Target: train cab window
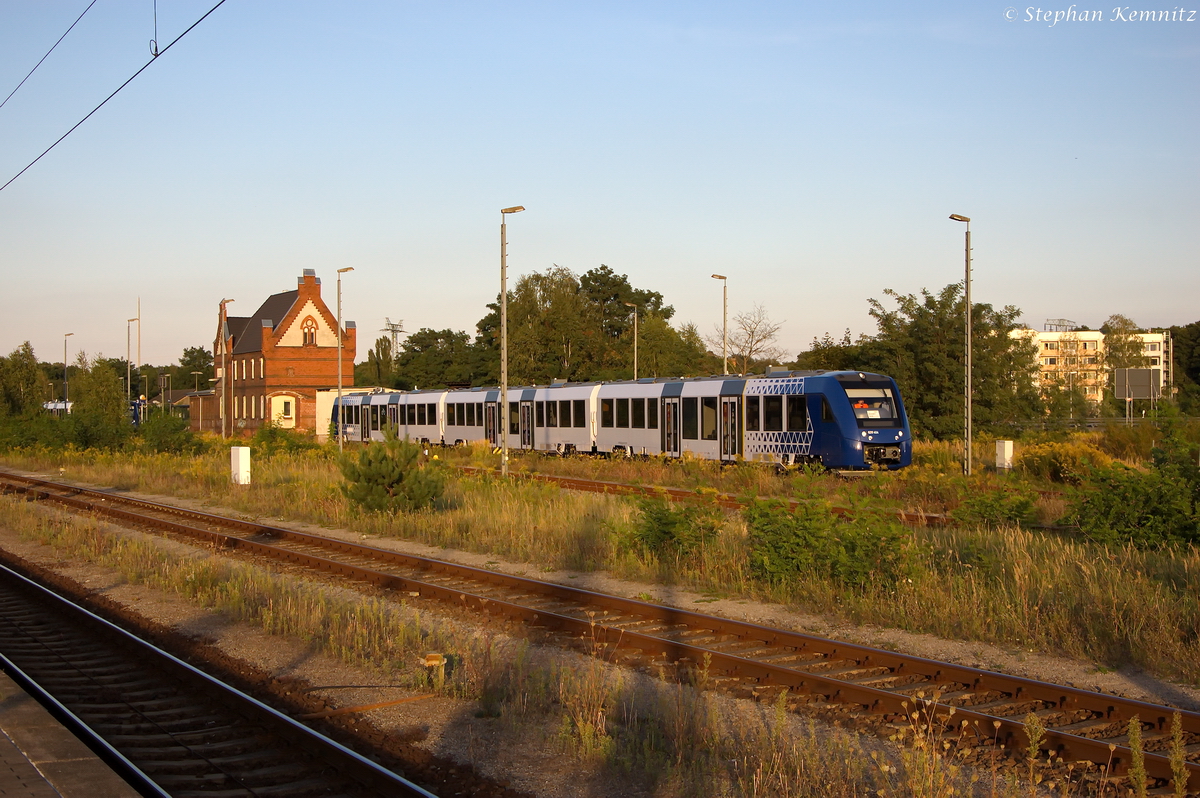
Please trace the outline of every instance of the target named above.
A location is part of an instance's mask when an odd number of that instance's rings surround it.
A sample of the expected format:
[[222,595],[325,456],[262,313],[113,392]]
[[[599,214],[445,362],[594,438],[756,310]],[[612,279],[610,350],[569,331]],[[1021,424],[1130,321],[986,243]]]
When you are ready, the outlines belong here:
[[573,400],[573,427],[580,428],[586,427],[587,423],[585,401],[583,400]]
[[627,398],[616,399],[616,426],[620,428],[629,428],[629,406],[630,400]]
[[535,425],[540,428],[545,426],[545,403],[541,401],[537,401],[535,404],[535,419],[536,417]]
[[600,403],[601,409],[601,427],[610,428],[614,426],[614,403],[612,399],[602,399]]
[[558,412],[557,414],[558,404],[556,401],[548,401],[546,404],[546,426],[549,428],[556,428],[558,425]]
[[519,402],[513,402],[509,401],[509,434],[514,435],[520,434],[520,415]]
[[697,440],[699,436],[698,407],[698,399],[695,397],[685,397],[681,399],[682,413],[682,437],[687,440]]
[[651,398],[646,400],[647,420],[646,428],[650,429],[658,429],[658,399]]
[[846,393],[860,427],[892,427],[900,424],[891,388],[847,388]]
[[427,404],[427,423],[430,425],[437,425],[437,404],[433,403]]
[[646,400],[642,398],[631,399],[631,424],[632,428],[645,429],[645,414]]
[[821,396],[821,414],[822,422],[829,423],[834,423],[836,420],[828,400],[825,396]]
[[704,397],[702,400],[701,427],[702,439],[707,440],[717,440],[717,411],[718,397]]
[[763,396],[763,431],[783,431],[783,396]]
[[808,426],[807,401],[806,396],[800,395],[792,395],[787,397],[787,429],[790,431],[806,431]]
[[748,431],[758,431],[760,427],[760,397],[756,396],[746,397],[745,404],[745,429]]

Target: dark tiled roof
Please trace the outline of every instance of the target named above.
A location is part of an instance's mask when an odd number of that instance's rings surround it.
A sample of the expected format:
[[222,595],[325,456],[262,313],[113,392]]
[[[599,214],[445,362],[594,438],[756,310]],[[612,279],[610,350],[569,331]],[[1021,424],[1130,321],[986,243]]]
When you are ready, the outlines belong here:
[[262,351],[262,333],[264,321],[270,321],[274,325],[281,323],[297,299],[298,291],[293,290],[270,296],[250,318],[240,319],[244,323],[240,328],[233,325],[234,319],[230,318],[230,330],[234,335],[233,355]]

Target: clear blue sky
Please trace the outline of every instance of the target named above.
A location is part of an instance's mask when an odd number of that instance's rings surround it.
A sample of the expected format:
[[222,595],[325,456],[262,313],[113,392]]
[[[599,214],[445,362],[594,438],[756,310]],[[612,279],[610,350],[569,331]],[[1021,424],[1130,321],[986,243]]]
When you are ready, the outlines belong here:
[[[509,223],[511,276],[562,264],[580,273],[603,262],[665,298],[706,333],[721,322],[720,285],[710,273],[729,274],[731,315],[761,302],[784,326],[780,342],[792,356],[824,331],[873,332],[866,301],[889,288],[910,293],[962,280],[963,226],[946,218],[951,212],[973,217],[976,301],[1019,306],[1031,327],[1057,316],[1096,326],[1117,312],[1154,327],[1200,320],[1200,18],[1193,22],[1110,21],[1112,6],[1100,5],[1105,21],[1045,23],[1001,2],[903,4],[738,2],[471,3],[265,2],[230,0],[0,196],[0,256],[4,280],[0,346],[6,353],[28,338],[43,360],[61,359],[63,332],[74,332],[70,347],[123,357],[126,323],[143,297],[143,361],[169,363],[188,345],[211,346],[219,299],[233,297],[232,314],[249,314],[270,293],[292,289],[302,268],[316,269],[332,306],[335,268],[355,266],[344,282],[344,316],[359,323],[361,360],[387,315],[407,327],[473,329],[498,290],[498,210],[512,204],[529,208]],[[148,60],[152,3],[100,0],[0,113],[0,183],[7,180]],[[3,2],[0,6],[0,97],[8,93],[84,8],[87,2]],[[158,39],[163,47],[212,4],[159,0]]]

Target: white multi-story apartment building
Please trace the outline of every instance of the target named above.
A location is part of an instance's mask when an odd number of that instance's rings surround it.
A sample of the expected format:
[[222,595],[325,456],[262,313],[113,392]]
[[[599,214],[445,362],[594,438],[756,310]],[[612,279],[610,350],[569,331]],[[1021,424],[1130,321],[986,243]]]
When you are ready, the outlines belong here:
[[[1111,369],[1104,366],[1105,336],[1100,331],[1075,329],[1063,320],[1048,320],[1046,330],[1021,329],[1013,331],[1013,335],[1027,338],[1035,343],[1041,380],[1045,384],[1055,383],[1069,387],[1082,387],[1084,395],[1097,402],[1111,378]],[[1168,331],[1137,333],[1141,341],[1146,368],[1160,370],[1158,383],[1165,397],[1171,393],[1172,375],[1171,339]]]

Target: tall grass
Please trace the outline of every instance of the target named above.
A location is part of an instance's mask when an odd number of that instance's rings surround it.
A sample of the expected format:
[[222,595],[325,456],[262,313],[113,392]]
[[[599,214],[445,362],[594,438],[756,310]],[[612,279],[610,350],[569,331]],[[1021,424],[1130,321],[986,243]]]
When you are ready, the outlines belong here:
[[[739,514],[726,513],[719,533],[687,552],[653,554],[627,544],[638,515],[635,501],[618,496],[567,492],[551,485],[486,478],[452,479],[445,508],[400,515],[354,515],[337,489],[337,477],[329,461],[301,453],[258,460],[252,486],[230,486],[222,459],[201,457],[24,454],[5,457],[11,465],[36,470],[64,470],[69,478],[206,500],[258,516],[284,517],[496,555],[552,569],[607,569],[619,577],[680,585],[721,596],[763,599],[832,614],[857,622],[886,625],[958,639],[1008,644],[1086,658],[1113,668],[1130,663],[1157,675],[1200,683],[1200,553],[1194,547],[1149,551],[1100,545],[1057,534],[1013,528],[921,527],[911,530],[913,558],[907,577],[896,585],[849,588],[812,574],[768,587],[750,576],[745,524]],[[912,491],[914,504],[935,505],[943,482],[915,468],[888,485]],[[798,475],[791,477],[799,492],[822,477]]]

